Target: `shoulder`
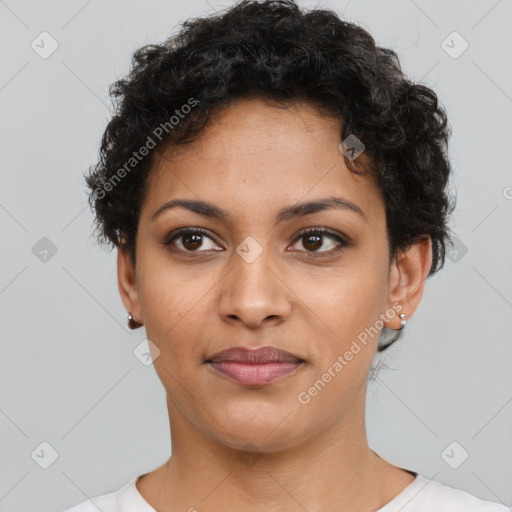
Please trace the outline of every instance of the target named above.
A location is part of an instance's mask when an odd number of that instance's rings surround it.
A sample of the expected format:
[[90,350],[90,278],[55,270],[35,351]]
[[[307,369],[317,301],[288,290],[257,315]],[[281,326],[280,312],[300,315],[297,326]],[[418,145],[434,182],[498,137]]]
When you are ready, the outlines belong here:
[[119,509],[117,505],[116,492],[107,494],[96,497],[89,500],[84,501],[77,505],[62,512],[98,512],[99,509],[103,512],[119,512]]
[[483,500],[465,491],[453,488],[437,481],[427,479],[419,474],[414,483],[414,492],[410,497],[409,505],[404,507],[403,512],[411,511],[418,512],[430,512],[433,510],[440,512],[511,512],[512,509],[502,504]]
[[123,510],[122,503],[131,497],[129,495],[136,477],[134,478],[116,491],[100,495],[90,499],[88,499],[71,508],[66,509],[62,512],[120,512]]

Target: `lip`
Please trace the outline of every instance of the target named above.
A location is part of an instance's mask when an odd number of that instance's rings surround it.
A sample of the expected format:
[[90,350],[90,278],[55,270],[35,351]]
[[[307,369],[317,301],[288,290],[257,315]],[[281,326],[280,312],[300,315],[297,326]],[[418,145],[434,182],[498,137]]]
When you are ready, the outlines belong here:
[[264,346],[257,349],[249,349],[241,346],[228,349],[218,352],[204,362],[210,366],[217,372],[230,380],[243,385],[255,385],[260,386],[295,373],[299,367],[303,366],[306,361],[289,352],[270,346]]

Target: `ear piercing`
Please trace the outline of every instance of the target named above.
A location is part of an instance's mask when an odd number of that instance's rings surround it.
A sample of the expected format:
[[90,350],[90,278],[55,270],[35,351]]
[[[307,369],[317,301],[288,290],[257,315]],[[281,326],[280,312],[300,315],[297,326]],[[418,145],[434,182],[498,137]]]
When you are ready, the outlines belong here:
[[128,325],[130,329],[135,329],[144,325],[137,322],[134,320],[132,315],[131,312],[128,312],[127,316],[128,320]]
[[400,313],[399,315],[401,326],[402,329],[406,324],[407,323],[406,316],[404,313]]

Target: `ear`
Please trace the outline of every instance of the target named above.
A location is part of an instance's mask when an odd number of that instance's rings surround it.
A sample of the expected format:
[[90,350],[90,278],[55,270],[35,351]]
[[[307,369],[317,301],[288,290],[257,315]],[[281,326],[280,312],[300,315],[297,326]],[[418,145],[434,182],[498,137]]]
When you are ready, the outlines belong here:
[[143,324],[139,299],[135,269],[133,262],[128,252],[118,247],[117,260],[117,268],[118,286],[121,298],[122,301],[127,311],[131,313],[134,320],[142,325]]
[[[392,305],[398,303],[403,307],[397,312],[406,314],[406,319],[410,319],[420,302],[428,274],[431,268],[432,262],[432,249],[430,235],[427,239],[415,243],[405,251],[397,254],[391,264],[388,283],[389,285],[388,310],[394,309]],[[393,329],[400,329],[400,319],[397,313],[392,319],[385,323],[386,327]]]

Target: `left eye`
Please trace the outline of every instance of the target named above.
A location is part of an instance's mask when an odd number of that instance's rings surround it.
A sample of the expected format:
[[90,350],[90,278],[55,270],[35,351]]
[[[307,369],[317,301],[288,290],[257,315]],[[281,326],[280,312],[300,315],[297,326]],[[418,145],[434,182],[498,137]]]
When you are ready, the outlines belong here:
[[[308,230],[301,232],[296,239],[296,241],[304,241],[302,244],[306,251],[313,253],[317,252],[324,253],[329,253],[336,252],[349,245],[343,238],[324,229],[313,228]],[[339,242],[336,249],[336,244],[331,243],[331,248],[328,247],[327,250],[317,251],[318,247],[322,247],[325,238]]]

